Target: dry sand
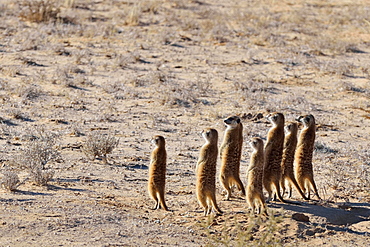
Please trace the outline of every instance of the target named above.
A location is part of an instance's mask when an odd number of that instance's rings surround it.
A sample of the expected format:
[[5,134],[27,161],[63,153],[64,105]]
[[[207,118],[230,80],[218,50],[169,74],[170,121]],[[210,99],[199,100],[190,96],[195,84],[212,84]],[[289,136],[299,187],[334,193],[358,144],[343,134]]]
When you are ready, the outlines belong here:
[[[47,168],[55,171],[54,178],[45,186],[38,186],[29,179],[14,193],[0,189],[0,246],[189,246],[222,245],[222,241],[229,246],[255,246],[260,242],[274,246],[368,246],[370,239],[370,155],[369,151],[370,115],[370,10],[367,2],[339,0],[327,1],[239,1],[209,0],[97,1],[87,0],[65,1],[57,13],[57,19],[36,23],[30,14],[28,1],[4,1],[0,2],[0,119],[1,171],[14,170],[22,180],[28,177],[28,171],[13,162],[38,134],[35,130],[59,134],[55,148],[60,152],[61,160],[48,162]],[[199,150],[203,142],[200,132],[204,127],[215,127],[219,132],[221,140],[224,129],[222,118],[236,114],[243,118],[245,141],[241,166],[241,176],[244,183],[251,150],[247,142],[253,135],[265,138],[270,125],[266,120],[255,118],[260,112],[263,116],[272,111],[281,111],[289,121],[302,114],[314,114],[318,123],[314,168],[315,178],[322,200],[303,202],[294,191],[292,200],[301,204],[293,205],[276,202],[268,204],[270,218],[256,218],[249,215],[245,199],[237,196],[230,201],[224,201],[221,186],[217,180],[217,200],[225,215],[205,218],[195,196],[195,167]],[[168,155],[166,201],[171,211],[151,210],[154,204],[147,192],[147,178],[150,153],[153,147],[149,141],[155,133],[166,137]],[[108,157],[109,164],[104,164],[101,159],[89,160],[81,150],[90,132],[98,130],[110,133],[121,142]],[[309,216],[308,223],[298,214],[298,221],[291,216],[297,213]]]

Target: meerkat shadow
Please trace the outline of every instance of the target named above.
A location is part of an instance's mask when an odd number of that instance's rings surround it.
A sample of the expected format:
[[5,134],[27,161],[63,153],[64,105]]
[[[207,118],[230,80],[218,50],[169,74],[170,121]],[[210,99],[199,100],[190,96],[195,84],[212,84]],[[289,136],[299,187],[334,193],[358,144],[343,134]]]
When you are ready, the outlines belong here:
[[370,214],[370,203],[325,203],[325,205],[321,204],[306,202],[302,202],[301,205],[289,204],[278,204],[270,205],[270,208],[282,208],[286,210],[292,211],[294,213],[299,213],[310,214],[314,216],[324,218],[328,224],[337,225],[342,225],[346,227],[364,221],[368,221]]

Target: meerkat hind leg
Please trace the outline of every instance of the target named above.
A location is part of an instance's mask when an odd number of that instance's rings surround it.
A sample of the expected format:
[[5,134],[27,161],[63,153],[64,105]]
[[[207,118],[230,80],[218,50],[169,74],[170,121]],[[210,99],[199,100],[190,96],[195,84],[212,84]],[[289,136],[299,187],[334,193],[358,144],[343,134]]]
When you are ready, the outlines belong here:
[[221,183],[226,191],[226,193],[225,200],[229,201],[231,196],[231,187],[230,178],[226,179],[222,178],[221,181]]
[[293,184],[294,185],[296,189],[302,197],[304,200],[308,200],[308,198],[306,197],[304,192],[302,191],[295,178],[294,177],[290,179],[290,185],[289,183],[290,189],[289,198],[291,198],[292,192],[292,188],[291,184]]
[[286,191],[285,190],[285,186],[286,180],[287,179],[283,178],[280,184],[280,186],[282,190],[282,196],[284,196]]
[[[292,187],[290,183],[289,184],[288,188],[289,188],[288,194],[288,198],[291,198],[292,196]],[[298,189],[300,187],[297,187],[297,191]]]
[[268,181],[267,180],[263,180],[263,186],[267,192],[268,194],[268,198],[267,196],[266,202],[270,202],[272,194],[272,192],[271,183]]
[[286,201],[282,198],[280,190],[280,186],[279,181],[278,181],[274,183],[275,187],[275,200],[276,198],[276,194],[277,196],[281,202],[287,203],[286,202],[288,201]]
[[320,196],[319,196],[317,188],[315,183],[312,177],[311,179],[310,177],[309,181],[312,187],[315,194],[319,200],[321,200]]
[[159,198],[158,206],[159,206],[158,208],[162,207],[164,210],[168,211],[167,204],[166,206],[165,200],[165,196],[164,198],[165,193],[164,190],[159,190],[157,193],[157,198]]
[[210,209],[208,205],[204,208],[204,216],[206,216],[210,213]]
[[235,179],[234,177],[235,183],[239,191],[241,191],[243,197],[244,195],[245,197],[245,189],[243,184],[240,178],[241,177],[236,177]]
[[155,205],[153,209],[154,210],[155,210],[159,209],[160,205],[159,200],[156,196],[155,199]]

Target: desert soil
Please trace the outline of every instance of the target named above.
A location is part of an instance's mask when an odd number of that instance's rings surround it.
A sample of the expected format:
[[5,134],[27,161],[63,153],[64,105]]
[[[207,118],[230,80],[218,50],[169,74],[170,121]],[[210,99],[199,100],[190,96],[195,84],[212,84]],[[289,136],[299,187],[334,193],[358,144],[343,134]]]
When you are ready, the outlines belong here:
[[[45,186],[39,186],[29,179],[19,186],[15,192],[0,189],[0,246],[204,246],[208,245],[247,246],[266,245],[281,246],[370,246],[370,155],[369,151],[370,115],[370,9],[367,1],[321,0],[248,1],[202,0],[103,1],[81,0],[42,3],[54,7],[49,11],[50,20],[38,19],[32,11],[36,1],[4,1],[0,1],[0,118],[1,172],[12,171],[22,180],[29,178],[29,172],[19,160],[32,141],[37,141],[40,133],[57,135],[55,147],[61,158],[49,162],[45,168],[55,171],[53,179]],[[244,125],[244,142],[240,174],[244,183],[251,150],[246,141],[257,135],[265,140],[270,124],[262,116],[273,111],[283,112],[289,121],[302,114],[313,114],[317,122],[316,148],[313,159],[315,179],[323,200],[302,201],[294,190],[292,201],[300,204],[268,203],[270,217],[259,218],[249,214],[245,200],[236,190],[231,201],[224,201],[222,189],[217,179],[217,197],[220,208],[225,212],[222,216],[204,217],[195,195],[195,168],[200,147],[205,143],[199,133],[206,127],[214,127],[219,131],[220,143],[225,129],[221,120],[230,115],[240,115]],[[168,156],[166,198],[170,211],[152,210],[154,203],[147,193],[147,181],[150,152],[154,148],[149,139],[156,134],[166,137]],[[88,136],[95,131],[107,132],[120,141],[108,158],[108,165],[100,159],[91,160],[82,151]]]

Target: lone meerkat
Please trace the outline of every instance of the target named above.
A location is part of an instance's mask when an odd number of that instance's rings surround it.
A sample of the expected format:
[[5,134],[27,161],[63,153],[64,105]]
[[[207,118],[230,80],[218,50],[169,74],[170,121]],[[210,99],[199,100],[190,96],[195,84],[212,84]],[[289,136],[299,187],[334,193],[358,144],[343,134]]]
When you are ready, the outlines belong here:
[[151,158],[149,170],[148,190],[150,195],[155,201],[155,205],[154,210],[159,209],[161,205],[167,212],[168,210],[165,201],[164,194],[165,196],[165,189],[166,169],[166,165],[167,155],[165,145],[165,140],[163,136],[157,135],[152,138],[152,143],[156,145],[151,154]]
[[216,129],[211,128],[207,128],[202,131],[202,135],[206,142],[201,148],[199,157],[196,168],[197,179],[196,184],[196,190],[197,198],[199,203],[204,209],[204,214],[205,216],[211,213],[212,208],[219,213],[222,214],[222,212],[217,205],[216,200],[216,169],[218,154],[218,133]]
[[263,212],[266,216],[267,214],[265,200],[263,193],[263,185],[262,181],[263,177],[264,155],[264,149],[263,140],[257,137],[251,139],[249,143],[253,150],[250,159],[250,163],[247,172],[247,178],[248,180],[246,188],[246,198],[247,202],[253,213],[257,210],[258,215]]
[[303,124],[303,128],[300,133],[297,146],[295,153],[294,165],[294,169],[295,175],[297,182],[303,193],[308,193],[307,199],[310,199],[310,190],[313,189],[317,197],[320,199],[315,182],[314,183],[313,173],[312,162],[314,147],[316,127],[315,124],[315,119],[313,115],[307,115],[305,116],[301,116],[296,120]]
[[285,126],[284,131],[285,129],[285,136],[283,150],[282,161],[281,165],[282,171],[282,175],[280,185],[282,189],[282,197],[285,193],[285,183],[288,182],[289,190],[289,199],[292,194],[292,188],[291,184],[293,184],[303,199],[307,200],[308,199],[304,194],[300,188],[295,178],[294,173],[293,165],[295,152],[297,144],[298,124],[295,122],[288,122]]
[[273,125],[270,129],[267,136],[267,140],[265,146],[265,162],[263,176],[263,182],[264,186],[268,193],[268,197],[267,201],[270,201],[273,193],[273,185],[275,188],[275,192],[281,202],[287,202],[281,197],[280,187],[281,173],[282,175],[281,164],[283,151],[284,139],[284,125],[285,119],[282,113],[275,112],[267,115],[266,117]]
[[235,184],[239,190],[241,190],[243,196],[245,196],[245,190],[239,175],[241,155],[242,148],[243,142],[243,126],[239,117],[237,116],[231,116],[224,120],[224,122],[227,127],[225,131],[224,138],[220,148],[221,165],[220,174],[220,180],[222,185],[227,192],[226,196],[226,200],[229,200],[231,195],[231,187]]

